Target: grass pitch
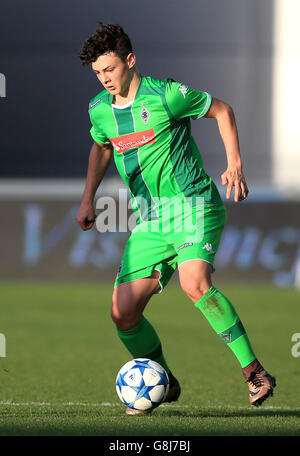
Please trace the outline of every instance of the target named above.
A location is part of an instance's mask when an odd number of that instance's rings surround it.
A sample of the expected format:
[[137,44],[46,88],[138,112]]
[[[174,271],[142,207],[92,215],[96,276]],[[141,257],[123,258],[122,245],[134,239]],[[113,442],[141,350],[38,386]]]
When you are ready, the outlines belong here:
[[300,359],[292,356],[292,334],[300,332],[300,294],[295,289],[282,290],[268,286],[230,285],[215,284],[234,304],[243,322],[258,358],[277,379],[276,394],[259,408],[250,407],[248,400],[248,390],[237,361],[230,350],[214,332],[202,315],[175,284],[170,284],[162,294],[152,298],[145,315],[154,325],[160,336],[169,366],[181,382],[182,394],[178,403],[162,405],[149,416],[129,417],[124,415],[125,407],[119,400],[115,391],[115,378],[120,367],[131,358],[119,341],[109,315],[112,287],[106,284],[78,284],[9,282],[0,284],[1,302],[0,332],[6,337],[6,357],[0,358],[0,435],[103,436],[208,436],[300,435],[300,390],[299,385]]

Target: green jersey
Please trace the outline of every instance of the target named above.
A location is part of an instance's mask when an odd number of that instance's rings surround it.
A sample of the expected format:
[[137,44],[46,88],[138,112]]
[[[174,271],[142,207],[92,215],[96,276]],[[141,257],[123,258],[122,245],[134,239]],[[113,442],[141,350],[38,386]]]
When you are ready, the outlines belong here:
[[202,197],[205,205],[211,205],[222,204],[218,191],[212,180],[205,172],[202,165],[202,158],[195,142],[191,134],[191,118],[196,119],[203,117],[209,109],[211,104],[211,95],[205,92],[194,90],[187,86],[170,79],[160,80],[149,77],[141,77],[140,83],[134,101],[125,106],[117,106],[113,104],[113,96],[106,89],[91,100],[89,107],[89,113],[92,126],[90,133],[95,142],[103,144],[112,144],[114,151],[114,158],[116,166],[121,177],[129,189],[132,207],[139,223],[143,220],[149,220],[160,213],[159,207],[163,207],[162,201],[171,200],[177,198],[184,199],[197,196]]

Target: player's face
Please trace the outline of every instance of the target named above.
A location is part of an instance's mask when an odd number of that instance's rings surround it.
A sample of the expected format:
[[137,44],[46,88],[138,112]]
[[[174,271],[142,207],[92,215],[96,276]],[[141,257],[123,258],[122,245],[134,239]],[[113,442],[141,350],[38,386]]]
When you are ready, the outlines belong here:
[[135,57],[133,53],[128,55],[125,61],[124,61],[114,53],[112,52],[110,53],[104,54],[98,57],[96,61],[92,63],[92,68],[101,83],[111,94],[116,95],[121,95],[125,93],[128,89],[133,74],[133,70],[135,63]]

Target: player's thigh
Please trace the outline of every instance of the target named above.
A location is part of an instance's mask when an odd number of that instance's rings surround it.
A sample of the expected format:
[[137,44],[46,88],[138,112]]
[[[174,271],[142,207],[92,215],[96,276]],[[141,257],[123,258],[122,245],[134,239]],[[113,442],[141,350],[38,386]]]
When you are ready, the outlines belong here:
[[132,325],[132,327],[140,321],[142,314],[150,298],[158,289],[160,287],[159,282],[159,278],[160,274],[159,271],[153,271],[151,276],[142,278],[119,284],[114,289],[112,301],[111,315],[114,322],[118,325],[124,324],[125,325]]
[[182,244],[177,248],[178,254],[177,261],[181,286],[187,295],[191,298],[193,302],[197,302],[212,285],[211,280],[211,274],[214,270],[214,261],[220,242],[226,219],[226,214],[224,206],[219,206],[205,207],[202,216],[203,229],[200,232],[201,238],[195,240],[186,233],[185,241],[181,240]]

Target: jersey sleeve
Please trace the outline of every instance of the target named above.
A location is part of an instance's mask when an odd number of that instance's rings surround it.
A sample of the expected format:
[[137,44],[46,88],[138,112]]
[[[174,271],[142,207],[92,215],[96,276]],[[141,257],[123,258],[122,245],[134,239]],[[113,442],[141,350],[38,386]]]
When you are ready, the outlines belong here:
[[93,118],[92,112],[93,111],[89,110],[90,121],[91,121],[92,126],[90,130],[90,133],[94,141],[101,144],[110,144],[110,142],[109,140],[96,123]]
[[197,119],[203,117],[208,111],[211,105],[212,99],[211,94],[202,91],[198,91],[194,90],[187,86],[183,84],[171,80],[167,82],[165,97],[166,95],[166,102],[173,116],[178,120],[187,117],[192,117],[193,119]]

